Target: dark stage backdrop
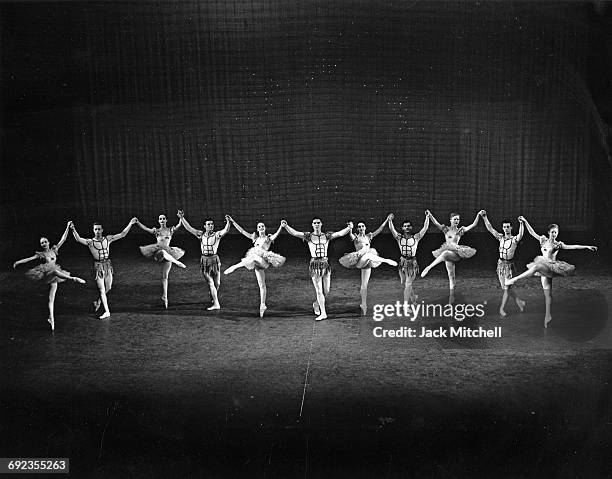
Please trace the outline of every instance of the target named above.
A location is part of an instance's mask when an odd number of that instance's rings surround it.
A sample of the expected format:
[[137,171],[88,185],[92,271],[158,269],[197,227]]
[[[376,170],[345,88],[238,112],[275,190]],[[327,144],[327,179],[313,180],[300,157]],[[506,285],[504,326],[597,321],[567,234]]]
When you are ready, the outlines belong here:
[[[612,218],[607,189],[611,176],[603,126],[585,80],[593,42],[600,41],[583,5],[568,3],[353,1],[278,1],[212,0],[207,2],[22,4],[4,8],[20,26],[3,22],[13,42],[3,61],[18,64],[17,74],[31,73],[21,56],[24,47],[52,55],[44,61],[59,99],[46,99],[48,127],[38,151],[62,143],[63,152],[49,152],[70,176],[58,181],[62,191],[52,196],[78,218],[102,220],[120,227],[134,214],[152,225],[158,213],[183,208],[195,227],[208,215],[220,222],[226,212],[248,226],[261,218],[275,225],[283,216],[297,227],[305,227],[316,213],[331,228],[339,228],[349,219],[366,219],[373,228],[391,211],[417,219],[429,207],[442,221],[454,210],[470,221],[480,208],[486,208],[493,220],[525,214],[538,227],[556,220],[564,230],[591,231],[597,217]],[[34,130],[40,114],[34,106],[20,109],[18,83],[9,83],[13,109],[8,141],[16,151],[14,135],[24,135],[19,116]],[[37,178],[41,171],[60,174],[46,163],[28,175]],[[67,93],[59,84],[68,80]]]

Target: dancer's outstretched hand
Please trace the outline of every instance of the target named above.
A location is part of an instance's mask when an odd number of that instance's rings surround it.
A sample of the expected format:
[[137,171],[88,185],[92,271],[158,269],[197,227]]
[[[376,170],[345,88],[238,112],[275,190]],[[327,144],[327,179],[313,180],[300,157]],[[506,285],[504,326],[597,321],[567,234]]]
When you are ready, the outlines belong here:
[[177,217],[182,218],[184,217],[184,211],[182,210],[178,210],[177,213]]
[[287,221],[283,219],[282,221],[281,219],[281,224],[280,222],[281,227],[286,228],[287,226]]

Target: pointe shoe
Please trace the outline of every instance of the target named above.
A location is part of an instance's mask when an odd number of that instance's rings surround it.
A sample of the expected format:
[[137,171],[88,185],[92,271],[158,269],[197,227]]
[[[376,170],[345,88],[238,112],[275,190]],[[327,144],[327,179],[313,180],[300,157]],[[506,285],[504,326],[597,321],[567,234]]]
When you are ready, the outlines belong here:
[[168,308],[168,301],[167,297],[161,297],[161,299],[163,302],[166,309]]
[[545,317],[544,322],[544,326],[546,329],[548,325],[552,320],[553,319],[552,316],[550,317]]
[[220,309],[220,305],[218,304],[213,304],[213,305],[207,308],[206,309],[210,311],[212,310],[216,310]]
[[507,314],[505,311],[501,310],[499,312],[500,317],[504,318],[508,315]]
[[263,318],[264,314],[264,313],[267,309],[266,305],[264,304],[265,305],[260,305],[259,312],[260,318]]
[[232,267],[228,267],[224,272],[224,275],[228,275],[232,273],[232,272],[236,269]]
[[388,260],[387,264],[389,264],[391,266],[398,266],[398,263],[396,261],[392,260]]
[[423,278],[428,274],[429,270],[427,268],[422,271],[420,276]]
[[81,284],[85,284],[87,282],[81,278],[77,277],[72,277],[72,279],[73,281]]
[[362,316],[366,316],[367,312],[367,306],[361,305],[360,306],[361,314]]
[[94,301],[93,302],[94,312],[97,312],[99,309],[101,305],[101,300],[96,300]]
[[54,329],[54,318],[51,318],[51,317],[47,319],[47,322],[50,324],[52,332]]
[[185,269],[186,267],[187,266],[183,263],[177,260],[175,264],[179,267]]
[[111,316],[110,312],[106,312],[102,314],[102,315],[98,318],[102,320],[107,319]]
[[319,315],[321,314],[320,307],[317,301],[316,301],[312,304],[313,306],[314,314]]
[[321,314],[315,318],[315,321],[321,321],[327,319],[327,315],[325,314]]
[[524,312],[526,304],[527,303],[523,300],[518,300],[517,303],[517,307],[519,308],[520,312]]
[[512,286],[514,283],[515,282],[511,279],[506,279],[504,284],[506,285],[504,286]]

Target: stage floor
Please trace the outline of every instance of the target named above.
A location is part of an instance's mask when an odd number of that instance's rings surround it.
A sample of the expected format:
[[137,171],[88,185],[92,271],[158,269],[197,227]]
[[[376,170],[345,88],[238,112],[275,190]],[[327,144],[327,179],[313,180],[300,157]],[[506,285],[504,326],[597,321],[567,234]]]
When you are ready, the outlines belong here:
[[[118,253],[113,258],[117,280],[109,297],[113,317],[101,322],[90,308],[95,289],[89,278],[89,260],[84,256],[66,257],[61,266],[88,279],[88,285],[60,284],[56,301],[56,329],[52,334],[46,322],[46,288],[26,281],[21,272],[3,272],[0,278],[0,324],[2,383],[2,457],[70,457],[72,477],[263,477],[267,478],[534,477],[609,477],[612,446],[612,333],[609,310],[612,298],[612,276],[606,268],[579,269],[575,277],[555,280],[553,322],[543,330],[544,302],[538,278],[531,278],[516,287],[528,304],[523,314],[510,304],[507,319],[497,316],[501,296],[493,265],[472,267],[460,265],[455,303],[482,304],[485,316],[460,322],[450,318],[388,318],[378,322],[359,315],[359,272],[346,270],[335,261],[327,321],[315,323],[311,306],[314,296],[305,258],[291,258],[283,268],[267,271],[268,311],[263,319],[258,318],[258,290],[254,272],[241,269],[221,279],[221,311],[208,312],[209,296],[200,274],[196,255],[186,255],[187,270],[171,269],[168,310],[161,304],[160,266],[135,255]],[[501,338],[375,338],[373,328],[398,329],[404,326],[449,332],[451,326],[501,328]],[[384,265],[372,272],[368,304],[393,304],[403,296],[395,268]],[[414,284],[422,304],[443,304],[448,300],[446,272],[441,266]],[[222,254],[224,268],[239,259],[238,252]]]

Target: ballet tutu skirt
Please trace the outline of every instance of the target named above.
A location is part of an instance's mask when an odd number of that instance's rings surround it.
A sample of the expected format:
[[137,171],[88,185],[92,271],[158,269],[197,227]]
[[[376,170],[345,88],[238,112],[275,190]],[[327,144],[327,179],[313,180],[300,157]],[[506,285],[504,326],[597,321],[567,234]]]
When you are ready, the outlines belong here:
[[153,258],[159,262],[164,261],[163,255],[161,251],[165,251],[177,260],[184,256],[185,252],[183,249],[176,247],[171,247],[163,245],[157,244],[150,244],[152,245],[141,246],[140,249],[142,255],[148,258]]
[[467,246],[454,243],[444,243],[441,247],[436,250],[432,251],[432,255],[437,258],[446,251],[449,251],[455,253],[448,258],[448,261],[456,262],[462,259],[470,258],[475,255],[476,251],[474,248]]
[[66,281],[64,278],[60,278],[55,275],[55,271],[59,271],[69,275],[70,273],[61,269],[59,265],[52,263],[43,263],[25,272],[25,276],[32,281],[41,282],[45,284],[58,283]]
[[340,264],[346,268],[353,269],[376,268],[382,264],[382,262],[375,259],[369,258],[364,260],[363,257],[366,253],[371,253],[377,257],[379,256],[375,248],[362,248],[361,250],[345,254],[339,260]]
[[531,263],[527,264],[527,268],[537,267],[535,275],[549,278],[560,277],[564,277],[573,274],[575,266],[564,261],[552,260],[546,258],[542,256],[537,256]]
[[277,268],[281,266],[285,263],[286,259],[284,256],[262,248],[257,246],[256,246],[249,249],[243,259],[246,262],[244,266],[251,271],[257,267],[266,269],[270,266]]

